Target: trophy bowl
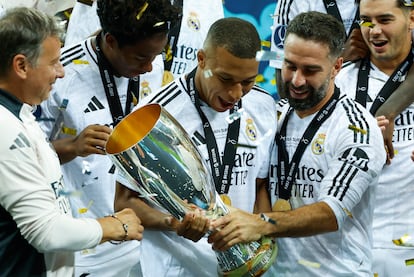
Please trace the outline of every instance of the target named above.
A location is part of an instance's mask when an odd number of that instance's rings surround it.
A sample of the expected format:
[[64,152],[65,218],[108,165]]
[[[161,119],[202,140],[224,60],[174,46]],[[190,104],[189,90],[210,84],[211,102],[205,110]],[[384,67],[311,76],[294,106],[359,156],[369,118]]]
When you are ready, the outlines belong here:
[[[228,213],[228,209],[216,192],[212,178],[200,153],[182,126],[159,104],[148,104],[137,109],[128,115],[118,123],[110,135],[105,148],[106,152],[130,186],[146,201],[166,211],[179,220],[196,207],[205,211],[206,218],[215,219]],[[269,268],[276,258],[278,248],[272,239],[264,237],[258,241],[237,244],[226,251],[215,251],[218,262],[218,273],[222,276],[260,276]]]

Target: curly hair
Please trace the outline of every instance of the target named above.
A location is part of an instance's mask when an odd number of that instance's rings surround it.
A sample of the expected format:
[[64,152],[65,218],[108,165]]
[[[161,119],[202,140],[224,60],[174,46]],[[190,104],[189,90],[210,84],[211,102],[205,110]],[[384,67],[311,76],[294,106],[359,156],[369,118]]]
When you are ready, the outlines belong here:
[[132,45],[142,40],[152,36],[158,33],[163,33],[167,34],[169,30],[181,20],[181,9],[173,5],[170,0],[97,0],[97,13],[104,33],[109,33],[115,37],[120,47],[127,45]]

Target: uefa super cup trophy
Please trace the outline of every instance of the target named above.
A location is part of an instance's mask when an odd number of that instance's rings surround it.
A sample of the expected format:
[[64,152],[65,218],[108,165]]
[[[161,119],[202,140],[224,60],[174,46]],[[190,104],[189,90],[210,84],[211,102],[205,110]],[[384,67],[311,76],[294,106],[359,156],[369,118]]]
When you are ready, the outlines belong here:
[[[124,174],[130,185],[147,201],[167,211],[176,218],[181,220],[187,212],[194,209],[194,205],[204,210],[208,218],[213,219],[227,214],[228,210],[216,192],[212,179],[200,154],[183,128],[164,108],[157,104],[148,104],[136,110],[127,116],[115,127],[106,144],[106,151],[119,170]],[[221,276],[259,276],[267,270],[276,258],[277,250],[276,244],[269,238],[261,238],[261,240],[245,244],[238,244],[225,251],[216,251],[219,266],[218,271]]]

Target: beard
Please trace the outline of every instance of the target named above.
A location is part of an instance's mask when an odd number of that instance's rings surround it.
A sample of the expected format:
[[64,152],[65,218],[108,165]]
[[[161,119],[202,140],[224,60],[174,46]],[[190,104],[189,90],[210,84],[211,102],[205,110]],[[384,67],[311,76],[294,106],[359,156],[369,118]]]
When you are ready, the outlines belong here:
[[[300,111],[304,111],[310,109],[314,107],[318,104],[324,99],[326,95],[326,91],[329,85],[329,78],[327,78],[323,84],[319,88],[315,88],[307,85],[299,87],[295,87],[289,82],[285,82],[282,84],[283,90],[288,100],[291,107],[295,110]],[[304,99],[298,99],[291,97],[289,89],[291,87],[298,90],[307,90],[310,94]]]

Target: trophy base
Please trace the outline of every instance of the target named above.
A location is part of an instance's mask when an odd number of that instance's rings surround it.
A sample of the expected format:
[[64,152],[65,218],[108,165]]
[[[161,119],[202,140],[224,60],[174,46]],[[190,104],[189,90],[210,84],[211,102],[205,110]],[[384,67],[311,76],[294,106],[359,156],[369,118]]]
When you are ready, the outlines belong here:
[[276,258],[278,250],[276,243],[272,239],[267,237],[263,237],[260,242],[261,242],[261,246],[257,250],[256,255],[241,266],[235,269],[228,271],[223,271],[219,272],[219,276],[234,277],[241,277],[256,276],[260,276],[265,273],[274,262]]

